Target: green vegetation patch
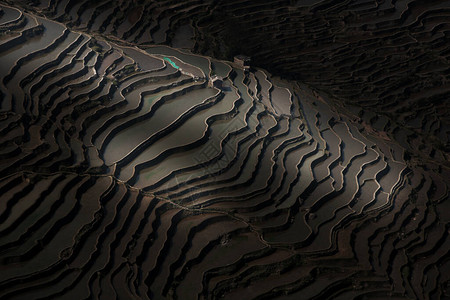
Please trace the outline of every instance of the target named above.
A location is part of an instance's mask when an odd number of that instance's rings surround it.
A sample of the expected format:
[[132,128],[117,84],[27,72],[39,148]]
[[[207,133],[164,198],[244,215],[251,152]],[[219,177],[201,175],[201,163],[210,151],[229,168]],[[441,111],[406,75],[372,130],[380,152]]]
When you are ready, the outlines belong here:
[[179,65],[178,67],[170,58],[166,57],[164,57],[164,61],[165,60],[171,64],[175,69],[179,69]]

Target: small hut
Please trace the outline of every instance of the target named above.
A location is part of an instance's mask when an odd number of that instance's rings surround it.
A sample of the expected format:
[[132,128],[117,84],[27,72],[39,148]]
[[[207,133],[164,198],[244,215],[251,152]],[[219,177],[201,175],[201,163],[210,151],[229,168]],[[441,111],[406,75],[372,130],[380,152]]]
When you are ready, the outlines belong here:
[[250,68],[250,64],[251,60],[250,57],[243,55],[238,55],[234,57],[234,63],[243,68],[245,70],[243,71],[248,71]]

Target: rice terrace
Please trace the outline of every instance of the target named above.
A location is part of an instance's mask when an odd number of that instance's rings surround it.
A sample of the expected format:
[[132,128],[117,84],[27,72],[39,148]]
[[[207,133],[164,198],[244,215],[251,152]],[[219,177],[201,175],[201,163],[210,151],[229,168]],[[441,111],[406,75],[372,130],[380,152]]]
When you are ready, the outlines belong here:
[[450,1],[388,0],[299,0],[295,1],[149,0],[1,0],[0,11],[0,299],[434,299],[450,299]]

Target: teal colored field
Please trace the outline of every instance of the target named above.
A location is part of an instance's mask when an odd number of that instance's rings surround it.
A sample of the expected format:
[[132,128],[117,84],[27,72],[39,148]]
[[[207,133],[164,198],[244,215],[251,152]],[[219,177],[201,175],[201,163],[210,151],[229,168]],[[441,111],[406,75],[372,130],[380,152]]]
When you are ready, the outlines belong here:
[[164,57],[164,61],[165,60],[171,64],[175,69],[179,69],[179,65],[178,67],[170,58],[166,57]]

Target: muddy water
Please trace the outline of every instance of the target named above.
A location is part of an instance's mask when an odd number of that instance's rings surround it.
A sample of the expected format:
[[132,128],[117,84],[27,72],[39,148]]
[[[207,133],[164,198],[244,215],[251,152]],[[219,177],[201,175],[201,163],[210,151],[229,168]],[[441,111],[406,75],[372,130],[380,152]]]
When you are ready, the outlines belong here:
[[0,7],[3,11],[3,13],[0,17],[0,26],[12,21],[17,20],[21,14],[19,10],[12,8],[6,6],[0,5]]
[[[145,120],[133,125],[125,130],[121,130],[112,140],[108,145],[105,151],[105,158],[108,164],[124,157],[134,148],[140,144],[148,138],[173,122],[181,115],[192,107],[202,102],[207,98],[217,93],[211,89],[202,89],[189,92],[184,95],[178,96],[174,99],[169,100],[165,100],[162,106],[158,108],[152,116]],[[148,96],[144,98],[145,105],[143,108],[144,111],[148,111],[150,106],[154,104],[156,99],[161,99],[162,96],[172,93],[173,91],[169,90],[162,93]],[[116,154],[112,156],[111,149],[118,149],[113,151]]]

